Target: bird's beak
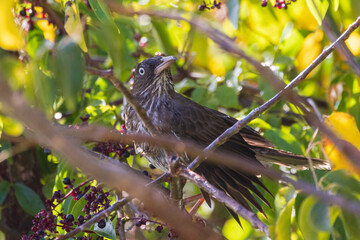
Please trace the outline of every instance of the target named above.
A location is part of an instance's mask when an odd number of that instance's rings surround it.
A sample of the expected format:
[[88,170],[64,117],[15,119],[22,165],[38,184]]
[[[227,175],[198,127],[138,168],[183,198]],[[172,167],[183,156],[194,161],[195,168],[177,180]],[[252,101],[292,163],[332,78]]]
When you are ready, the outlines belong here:
[[158,75],[166,69],[173,63],[177,60],[177,58],[173,56],[168,56],[166,57],[162,57],[162,61],[155,69],[155,75]]

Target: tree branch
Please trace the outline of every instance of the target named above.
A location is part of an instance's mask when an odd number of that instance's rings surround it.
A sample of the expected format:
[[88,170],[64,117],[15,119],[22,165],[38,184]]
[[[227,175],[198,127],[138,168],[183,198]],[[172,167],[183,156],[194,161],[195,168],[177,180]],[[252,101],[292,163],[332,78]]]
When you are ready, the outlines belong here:
[[252,226],[259,229],[267,235],[269,235],[268,226],[260,220],[254,212],[248,210],[236,201],[228,196],[222,191],[211,185],[207,180],[203,178],[199,175],[191,170],[183,168],[179,174],[210,194],[213,198],[222,203],[251,223]]

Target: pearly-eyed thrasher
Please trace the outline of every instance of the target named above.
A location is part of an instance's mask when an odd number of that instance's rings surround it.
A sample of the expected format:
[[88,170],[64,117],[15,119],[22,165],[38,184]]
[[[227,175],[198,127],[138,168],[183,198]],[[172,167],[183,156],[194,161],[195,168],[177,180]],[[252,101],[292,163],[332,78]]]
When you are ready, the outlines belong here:
[[[237,120],[220,112],[203,106],[175,92],[174,85],[170,69],[170,65],[177,60],[172,56],[157,56],[140,62],[135,70],[132,93],[136,100],[144,109],[154,125],[162,135],[175,136],[178,140],[191,141],[205,147],[208,145],[228,128],[235,124]],[[256,195],[269,206],[267,201],[257,188],[254,183],[270,193],[257,176],[244,173],[224,166],[203,162],[195,171],[216,187],[222,190],[250,211],[251,209],[248,202],[264,214],[262,207],[250,192]],[[258,132],[247,126],[242,129],[239,133],[233,136],[217,150],[235,154],[242,158],[255,163],[262,167],[261,162],[268,162],[285,165],[304,167],[309,161],[304,157],[280,150],[274,149],[274,145],[261,136]],[[149,162],[163,171],[168,171],[168,164],[165,151],[161,148],[144,143],[136,143],[136,150],[144,155]],[[137,114],[130,105],[126,103],[124,114],[126,128],[131,133],[149,134]],[[324,161],[317,159],[313,159],[314,165],[325,165]],[[191,160],[185,153],[183,161],[188,165]],[[234,217],[238,222],[236,214],[229,210]],[[204,194],[205,199],[209,197]]]

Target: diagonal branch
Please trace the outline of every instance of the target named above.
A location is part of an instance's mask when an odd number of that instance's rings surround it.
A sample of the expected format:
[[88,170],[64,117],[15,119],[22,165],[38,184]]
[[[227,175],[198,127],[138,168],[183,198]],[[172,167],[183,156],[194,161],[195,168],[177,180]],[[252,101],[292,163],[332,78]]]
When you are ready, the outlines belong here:
[[213,198],[220,202],[224,204],[242,217],[250,222],[253,227],[259,229],[267,235],[269,235],[268,229],[267,225],[260,220],[254,212],[248,210],[233,199],[229,197],[222,191],[213,186],[201,176],[189,169],[182,168],[179,174],[210,194]]

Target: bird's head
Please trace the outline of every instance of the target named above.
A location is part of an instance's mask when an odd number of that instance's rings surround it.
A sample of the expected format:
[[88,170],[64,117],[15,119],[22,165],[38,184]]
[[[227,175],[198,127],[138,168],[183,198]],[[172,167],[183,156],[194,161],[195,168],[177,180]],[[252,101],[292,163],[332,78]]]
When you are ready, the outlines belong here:
[[144,94],[151,93],[144,90],[148,90],[152,92],[157,91],[173,91],[173,83],[170,69],[170,65],[178,59],[172,56],[156,56],[145,60],[139,63],[134,72],[133,92],[138,93],[145,91]]

